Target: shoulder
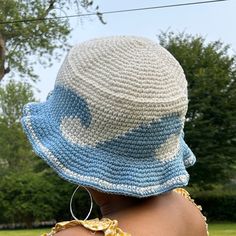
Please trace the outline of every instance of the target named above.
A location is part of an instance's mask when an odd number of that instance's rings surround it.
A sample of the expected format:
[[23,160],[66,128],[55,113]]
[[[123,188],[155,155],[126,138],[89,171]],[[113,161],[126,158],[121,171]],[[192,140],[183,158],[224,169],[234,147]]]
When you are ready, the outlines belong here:
[[[82,226],[76,226],[66,229],[62,230],[59,232],[54,235],[56,236],[91,236],[92,231],[88,230]],[[100,232],[96,232],[96,236],[103,236],[104,234]]]
[[179,189],[179,191],[172,191],[173,197],[173,203],[174,207],[170,209],[172,217],[169,218],[173,220],[173,222],[177,222],[178,225],[180,225],[181,230],[184,229],[185,234],[191,236],[196,236],[194,235],[203,236],[207,236],[207,230],[206,219],[203,215],[201,211],[201,207],[196,204],[187,191],[183,189]]
[[157,235],[188,236],[207,236],[207,232],[204,217],[201,212],[196,206],[190,199],[184,197],[180,194],[173,191],[167,194],[160,196],[152,198],[149,200],[145,201],[143,205],[133,208],[131,212],[127,212],[129,213],[118,217],[119,227],[132,235]]

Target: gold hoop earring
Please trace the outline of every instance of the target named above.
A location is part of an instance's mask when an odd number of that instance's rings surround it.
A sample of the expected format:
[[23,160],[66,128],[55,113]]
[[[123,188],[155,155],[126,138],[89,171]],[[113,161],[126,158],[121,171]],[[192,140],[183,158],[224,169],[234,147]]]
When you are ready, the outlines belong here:
[[[79,184],[76,189],[74,191],[71,197],[70,202],[70,212],[72,216],[75,220],[79,220],[78,217],[77,219],[73,212],[73,208],[72,205],[73,199],[75,194],[81,186]],[[89,217],[92,211],[93,207],[93,199],[91,194],[87,188],[82,186],[88,193],[90,198],[90,208],[89,212],[85,218],[84,220],[87,220]]]

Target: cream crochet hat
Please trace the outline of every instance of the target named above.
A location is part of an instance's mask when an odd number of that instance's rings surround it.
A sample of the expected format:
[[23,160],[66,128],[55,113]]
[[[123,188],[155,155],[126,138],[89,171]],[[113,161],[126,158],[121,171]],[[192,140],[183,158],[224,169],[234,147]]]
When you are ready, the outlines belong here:
[[22,121],[24,129],[36,153],[42,158],[62,177],[71,182],[78,184],[95,188],[102,191],[141,197],[156,195],[187,184],[189,178],[186,167],[194,164],[196,158],[183,140],[183,130],[188,101],[187,96],[187,84],[183,70],[174,57],[166,50],[156,43],[146,38],[130,36],[117,36],[91,40],[75,46],[69,52],[58,74],[53,91],[45,103],[32,103],[25,106]]

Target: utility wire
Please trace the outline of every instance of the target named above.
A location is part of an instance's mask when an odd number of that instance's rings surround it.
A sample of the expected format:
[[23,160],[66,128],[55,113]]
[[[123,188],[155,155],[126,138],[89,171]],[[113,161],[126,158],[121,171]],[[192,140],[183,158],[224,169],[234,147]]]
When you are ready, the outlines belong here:
[[101,16],[107,14],[112,14],[129,12],[140,11],[150,10],[166,8],[178,7],[194,5],[206,4],[213,3],[229,1],[230,0],[209,0],[211,1],[206,1],[192,2],[176,4],[164,5],[149,7],[137,8],[129,9],[117,10],[100,12],[86,13],[82,14],[78,14],[66,16],[51,17],[41,18],[26,19],[7,21],[0,21],[0,24],[11,24],[27,22],[43,21],[55,19],[72,18],[79,17],[92,16],[97,15]]

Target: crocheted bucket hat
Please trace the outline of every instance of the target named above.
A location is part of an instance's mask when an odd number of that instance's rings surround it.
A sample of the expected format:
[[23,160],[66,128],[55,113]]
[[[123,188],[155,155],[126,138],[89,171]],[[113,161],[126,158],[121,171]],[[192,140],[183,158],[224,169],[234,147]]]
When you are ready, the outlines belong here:
[[46,161],[60,176],[69,181],[80,185],[94,188],[104,192],[143,197],[160,194],[175,188],[187,185],[189,177],[185,167],[193,165],[195,161],[194,155],[183,140],[183,128],[188,101],[187,96],[187,83],[181,66],[169,52],[156,43],[146,38],[130,36],[117,36],[91,40],[75,46],[71,49],[59,71],[55,84],[54,90],[49,95],[46,102],[27,104],[24,108],[22,120],[23,127],[37,155]]

